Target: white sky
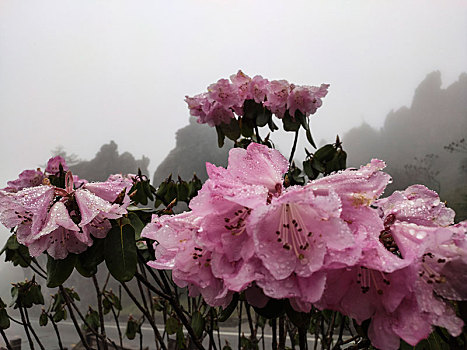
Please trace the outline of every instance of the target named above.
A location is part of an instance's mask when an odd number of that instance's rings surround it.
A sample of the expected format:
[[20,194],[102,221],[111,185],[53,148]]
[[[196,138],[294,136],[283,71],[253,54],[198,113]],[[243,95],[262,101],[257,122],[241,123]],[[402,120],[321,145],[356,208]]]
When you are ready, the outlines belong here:
[[[439,0],[388,1],[232,0],[119,1],[115,0],[35,1],[1,0],[0,5],[0,156],[2,163],[0,174],[0,188],[23,170],[45,164],[52,149],[59,145],[85,159],[91,159],[102,144],[114,139],[121,151],[128,151],[139,158],[143,154],[151,158],[150,175],[174,145],[174,132],[188,123],[188,112],[183,96],[203,92],[209,84],[234,73],[239,69],[252,76],[258,74],[270,79],[286,79],[297,84],[317,85],[330,82],[330,91],[318,113],[313,117],[312,128],[315,140],[330,140],[364,121],[375,127],[382,126],[385,116],[391,109],[410,104],[415,87],[433,70],[441,70],[444,86],[449,85],[467,70],[467,2]],[[292,141],[291,137],[279,143],[285,150]]]

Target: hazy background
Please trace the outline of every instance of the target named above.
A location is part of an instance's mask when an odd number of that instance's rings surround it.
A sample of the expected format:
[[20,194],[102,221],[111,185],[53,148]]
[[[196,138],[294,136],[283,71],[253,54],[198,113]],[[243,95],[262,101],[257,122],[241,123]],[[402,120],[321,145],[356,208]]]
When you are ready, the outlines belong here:
[[[73,153],[83,160],[92,160],[102,145],[114,140],[120,153],[128,152],[147,166],[150,177],[175,145],[175,132],[189,124],[189,116],[184,97],[205,91],[208,85],[241,69],[251,76],[258,74],[270,79],[285,79],[298,84],[317,85],[330,82],[331,86],[322,108],[312,119],[311,125],[316,141],[333,141],[336,135],[350,135],[348,143],[344,136],[344,148],[366,151],[378,148],[382,157],[394,146],[400,145],[397,155],[387,155],[389,161],[406,154],[405,164],[416,155],[400,147],[411,146],[385,133],[392,124],[404,129],[405,118],[418,111],[410,124],[413,131],[437,118],[435,125],[443,125],[444,112],[453,102],[445,97],[441,105],[437,101],[454,84],[459,107],[453,112],[460,124],[450,123],[451,129],[442,131],[443,140],[436,141],[438,134],[414,133],[413,139],[433,140],[443,159],[442,146],[465,135],[467,115],[464,96],[466,77],[460,78],[462,72],[467,72],[467,1],[370,1],[254,0],[100,1],[27,1],[1,0],[0,5],[0,148],[0,188],[24,170],[44,165],[58,144],[69,154]],[[415,90],[433,70],[438,72],[426,85],[433,86],[429,93],[423,90],[417,106],[413,106]],[[292,135],[279,139],[279,148],[289,152]],[[356,162],[364,161],[369,156],[360,152],[352,159]],[[0,246],[7,239],[8,231],[2,228],[0,232]],[[406,110],[390,118],[387,113],[405,106]],[[441,106],[437,113],[430,113],[431,106]],[[419,157],[434,151],[419,150]],[[399,122],[388,124],[386,117]],[[367,135],[374,143],[364,143]],[[411,131],[405,130],[406,141]],[[144,156],[150,160],[149,164],[144,163]],[[452,179],[459,181],[458,173]]]

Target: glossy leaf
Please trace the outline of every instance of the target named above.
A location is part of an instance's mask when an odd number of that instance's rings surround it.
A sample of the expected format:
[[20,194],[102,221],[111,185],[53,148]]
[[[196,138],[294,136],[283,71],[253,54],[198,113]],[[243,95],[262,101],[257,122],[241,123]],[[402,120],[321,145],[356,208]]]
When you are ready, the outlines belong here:
[[132,279],[136,271],[137,261],[137,257],[135,235],[135,229],[130,225],[113,225],[106,238],[105,237],[104,250],[104,256],[106,265],[113,277],[120,282],[126,282]]
[[47,287],[52,288],[57,287],[63,284],[68,278],[71,274],[75,266],[78,257],[74,254],[69,254],[65,259],[57,260],[54,259],[48,255],[47,258]]

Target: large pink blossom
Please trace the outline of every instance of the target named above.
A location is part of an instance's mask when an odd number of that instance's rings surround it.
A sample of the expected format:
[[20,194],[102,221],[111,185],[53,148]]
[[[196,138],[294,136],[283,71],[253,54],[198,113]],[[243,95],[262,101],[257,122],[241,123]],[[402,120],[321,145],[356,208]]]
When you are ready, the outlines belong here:
[[157,269],[170,269],[175,283],[181,287],[188,287],[192,296],[199,294],[203,295],[207,303],[214,306],[225,306],[230,302],[232,294],[225,286],[222,280],[215,277],[211,269],[212,253],[204,248],[204,246],[197,241],[197,233],[199,229],[200,218],[196,216],[191,212],[188,212],[174,216],[163,216],[161,217],[153,216],[151,223],[144,228],[141,235],[155,241],[154,246],[156,260],[148,262],[148,265]]
[[41,185],[46,175],[39,169],[36,170],[25,170],[20,173],[18,179],[12,181],[8,181],[7,184],[8,186],[2,190],[10,192],[17,192],[25,188],[29,187],[33,187]]
[[[65,178],[66,185],[64,189],[53,186],[49,184],[24,188],[17,192],[0,191],[0,220],[6,227],[11,228],[17,227],[17,238],[19,242],[27,246],[32,256],[37,256],[46,251],[53,257],[57,259],[63,259],[70,253],[80,253],[93,243],[92,236],[99,238],[105,237],[111,226],[108,220],[119,218],[126,213],[126,208],[130,202],[127,192],[131,186],[129,182],[121,181],[109,181],[101,183],[86,184],[82,180],[78,189],[74,188],[74,178],[69,171]],[[61,164],[64,169],[66,164]],[[50,171],[54,171],[53,166]]]

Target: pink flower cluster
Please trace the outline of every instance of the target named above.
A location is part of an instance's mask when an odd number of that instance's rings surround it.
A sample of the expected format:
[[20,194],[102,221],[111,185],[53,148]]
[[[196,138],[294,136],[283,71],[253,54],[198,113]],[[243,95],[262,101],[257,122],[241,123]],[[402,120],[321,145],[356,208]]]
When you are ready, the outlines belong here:
[[147,264],[157,269],[171,269],[174,281],[181,287],[187,286],[192,296],[201,294],[209,305],[226,307],[235,292],[244,292],[249,302],[256,307],[264,307],[269,298],[288,299],[295,310],[307,312],[313,307],[337,310],[359,322],[370,319],[369,337],[375,346],[382,349],[398,349],[400,338],[413,345],[430,335],[433,325],[445,327],[453,336],[460,335],[463,324],[446,300],[467,300],[467,242],[466,237],[467,223],[453,224],[454,212],[441,203],[436,193],[420,185],[412,186],[387,198],[379,199],[390,179],[389,175],[381,171],[385,165],[382,161],[374,160],[359,169],[348,169],[311,182],[304,186],[283,187],[283,177],[288,168],[288,161],[277,151],[252,142],[246,150],[238,148],[230,150],[228,169],[207,164],[209,178],[190,205],[191,211],[178,215],[157,217],[144,229],[142,235],[155,241],[156,260]]
[[279,118],[283,118],[286,109],[293,118],[297,110],[306,116],[315,113],[318,108],[322,105],[322,99],[327,95],[329,84],[323,84],[319,87],[311,86],[298,86],[289,83],[285,80],[278,80],[270,81],[258,75],[252,78],[246,75],[240,70],[236,75],[232,75],[229,79],[220,79],[217,83],[209,85],[208,92],[190,97],[186,96],[186,101],[190,110],[190,115],[197,117],[198,123],[206,123],[211,126],[215,126],[224,123],[229,124],[235,113],[239,116],[244,116],[244,104],[246,100],[252,100],[268,109]]
[[[128,192],[132,186],[131,179],[118,175],[111,176],[107,181],[91,183],[72,175],[62,157],[58,156],[50,159],[44,172],[37,170],[27,170],[22,172],[17,180],[8,182],[8,186],[0,191],[0,222],[8,228],[16,228],[18,242],[27,246],[32,256],[37,256],[45,251],[55,259],[63,259],[70,253],[81,253],[94,243],[91,237],[104,238],[111,227],[109,219],[116,219],[127,213],[126,208],[130,202]],[[60,163],[65,176],[65,188],[53,186],[50,180],[60,175]]]

